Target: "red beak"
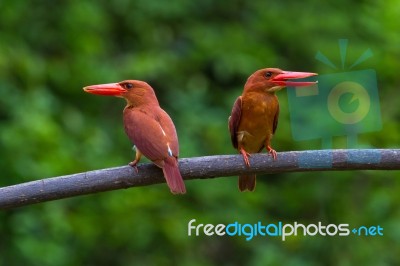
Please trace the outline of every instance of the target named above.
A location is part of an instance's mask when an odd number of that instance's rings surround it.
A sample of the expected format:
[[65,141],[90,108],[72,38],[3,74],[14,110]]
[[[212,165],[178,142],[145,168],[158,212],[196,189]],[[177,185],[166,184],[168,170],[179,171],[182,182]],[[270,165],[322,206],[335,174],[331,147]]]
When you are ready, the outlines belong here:
[[86,92],[93,94],[111,96],[123,96],[121,95],[128,91],[127,90],[117,83],[110,83],[108,84],[92,85],[84,87],[83,90]]
[[298,79],[305,78],[313,76],[318,75],[317,73],[303,72],[297,72],[283,71],[283,72],[279,74],[272,79],[272,82],[277,85],[284,86],[309,86],[317,83],[317,81],[308,82],[304,81],[286,81],[289,79]]

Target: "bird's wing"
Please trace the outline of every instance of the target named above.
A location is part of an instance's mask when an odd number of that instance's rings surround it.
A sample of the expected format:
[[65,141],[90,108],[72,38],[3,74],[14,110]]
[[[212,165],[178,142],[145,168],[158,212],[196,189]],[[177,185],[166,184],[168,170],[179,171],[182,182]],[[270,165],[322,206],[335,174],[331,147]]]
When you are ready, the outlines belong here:
[[159,111],[157,112],[157,116],[156,118],[165,132],[168,138],[168,142],[170,143],[170,147],[172,151],[174,156],[177,157],[179,156],[179,144],[176,129],[174,124],[171,118],[170,117],[162,108],[158,107]]
[[274,135],[277,128],[278,124],[279,113],[280,109],[279,108],[279,103],[277,106],[277,110],[274,117],[273,126],[273,133]]
[[[178,142],[174,126],[172,121],[166,113],[160,115],[160,111],[156,109],[152,110],[152,112],[147,112],[144,110],[134,108],[124,112],[124,122],[125,130],[130,140],[131,140],[144,156],[153,161],[158,161],[163,160],[169,156],[177,157],[179,148],[176,142]],[[163,122],[160,123],[158,116],[161,116]]]
[[236,100],[233,106],[231,114],[228,121],[229,131],[230,129],[231,140],[234,148],[238,149],[237,131],[238,129],[241,117],[242,103],[242,96],[239,96]]

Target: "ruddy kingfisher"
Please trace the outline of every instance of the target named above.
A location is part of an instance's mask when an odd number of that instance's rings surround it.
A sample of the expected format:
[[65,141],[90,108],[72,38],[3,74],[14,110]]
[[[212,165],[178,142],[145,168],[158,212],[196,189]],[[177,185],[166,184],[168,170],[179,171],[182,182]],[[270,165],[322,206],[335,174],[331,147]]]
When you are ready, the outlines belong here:
[[[279,103],[275,92],[280,90],[287,86],[293,86],[297,87],[304,86],[310,86],[317,82],[295,81],[289,81],[292,79],[304,78],[317,75],[316,73],[283,71],[277,68],[265,68],[257,71],[250,76],[245,84],[242,95],[237,98],[233,106],[231,114],[228,122],[231,139],[233,145],[243,157],[246,166],[250,168],[250,163],[249,158],[251,153],[259,153],[265,147],[275,161],[277,157],[277,154],[270,144],[271,139],[277,128],[279,112]],[[256,183],[256,174],[239,175],[239,191],[248,191],[254,191]]]
[[136,148],[136,153],[135,160],[128,164],[137,170],[136,166],[142,155],[151,160],[154,164],[162,169],[168,186],[173,194],[184,194],[186,190],[184,182],[178,167],[179,144],[176,129],[170,117],[160,106],[153,89],[150,85],[145,82],[136,80],[126,80],[122,82],[87,86],[83,88],[86,92],[99,95],[115,96],[125,98],[127,104],[123,112],[123,120],[125,131],[128,137],[134,144]]

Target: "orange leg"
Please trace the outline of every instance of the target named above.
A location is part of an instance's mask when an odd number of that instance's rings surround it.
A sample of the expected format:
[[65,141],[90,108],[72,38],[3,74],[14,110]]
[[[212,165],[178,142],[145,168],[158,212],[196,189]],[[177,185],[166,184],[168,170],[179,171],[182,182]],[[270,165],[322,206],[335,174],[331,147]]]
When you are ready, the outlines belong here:
[[274,161],[277,159],[277,152],[269,145],[267,145],[267,150],[271,155],[272,156]]
[[252,156],[248,153],[241,147],[239,151],[242,155],[246,166],[249,167],[250,167],[249,157]]
[[137,163],[140,161],[142,154],[136,147],[136,153],[135,160],[129,163],[129,165],[135,169],[137,174],[138,172]]

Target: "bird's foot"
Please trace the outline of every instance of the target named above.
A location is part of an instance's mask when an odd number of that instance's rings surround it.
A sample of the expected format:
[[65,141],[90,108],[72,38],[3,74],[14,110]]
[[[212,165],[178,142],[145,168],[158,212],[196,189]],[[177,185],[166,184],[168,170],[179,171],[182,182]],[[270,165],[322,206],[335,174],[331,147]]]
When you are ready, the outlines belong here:
[[270,153],[273,158],[274,162],[277,158],[277,153],[272,147],[268,145],[267,147],[267,151]]
[[130,166],[135,169],[136,173],[138,173],[138,169],[137,165],[138,161],[136,160],[135,160],[131,162],[130,161],[129,166]]
[[251,157],[251,155],[242,148],[241,147],[240,152],[242,155],[246,166],[249,167],[250,167],[249,157]]

